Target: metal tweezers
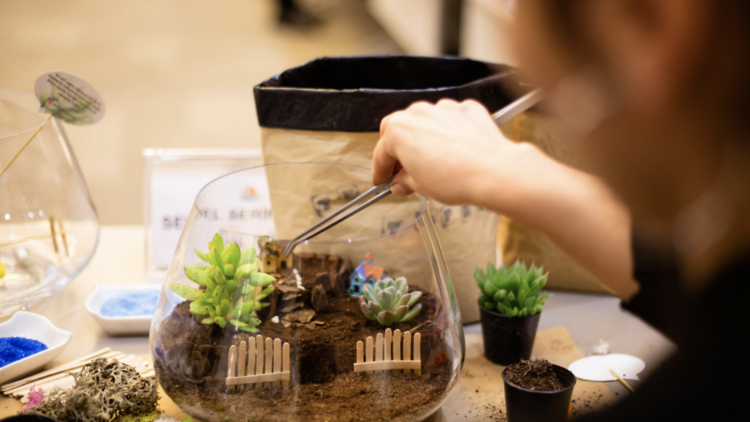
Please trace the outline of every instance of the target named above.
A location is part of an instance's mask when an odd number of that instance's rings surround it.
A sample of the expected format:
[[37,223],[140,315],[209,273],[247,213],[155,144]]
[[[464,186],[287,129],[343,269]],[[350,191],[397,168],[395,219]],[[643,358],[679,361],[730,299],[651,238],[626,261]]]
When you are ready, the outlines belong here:
[[[297,245],[319,235],[388,196],[392,193],[391,184],[397,175],[394,175],[386,181],[369,189],[327,217],[321,220],[301,233],[289,242],[284,251],[284,256],[288,257]],[[537,89],[526,94],[492,115],[493,121],[499,126],[509,121],[522,112],[530,108],[539,102],[543,96],[542,92]]]
[[297,245],[310,239],[313,238],[353,216],[388,196],[392,193],[391,184],[397,175],[394,175],[384,182],[369,189],[328,216],[310,227],[291,240],[284,250],[284,256],[288,257]]

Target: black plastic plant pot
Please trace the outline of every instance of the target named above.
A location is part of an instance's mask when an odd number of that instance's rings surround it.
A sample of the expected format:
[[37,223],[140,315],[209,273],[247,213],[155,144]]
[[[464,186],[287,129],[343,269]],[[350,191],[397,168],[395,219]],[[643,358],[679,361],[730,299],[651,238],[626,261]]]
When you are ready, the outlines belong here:
[[553,370],[564,387],[564,389],[556,391],[538,391],[526,389],[509,382],[506,377],[507,367],[502,373],[504,383],[507,417],[509,422],[566,422],[576,380],[572,372],[557,365],[552,365]]
[[510,365],[530,358],[541,312],[533,316],[519,317],[509,317],[486,309],[480,306],[480,313],[485,352],[486,357],[494,363],[502,365]]

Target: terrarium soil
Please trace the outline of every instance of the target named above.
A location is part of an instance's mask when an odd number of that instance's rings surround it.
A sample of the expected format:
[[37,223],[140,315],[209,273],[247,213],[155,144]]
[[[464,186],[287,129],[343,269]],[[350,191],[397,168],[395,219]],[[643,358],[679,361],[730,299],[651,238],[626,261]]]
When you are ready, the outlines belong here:
[[[455,380],[452,369],[453,351],[442,348],[441,337],[448,325],[442,320],[437,298],[427,292],[419,299],[424,309],[413,321],[393,325],[390,329],[411,330],[422,334],[422,375],[406,374],[401,371],[387,371],[377,374],[353,373],[356,356],[356,342],[383,332],[385,328],[363,317],[357,297],[328,297],[329,305],[325,311],[317,313],[313,320],[325,323],[311,328],[304,326],[285,326],[265,318],[259,329],[264,337],[279,338],[291,344],[292,378],[289,389],[245,385],[235,392],[228,392],[225,384],[228,347],[250,337],[247,333],[224,330],[215,325],[203,325],[198,318],[189,313],[188,302],[183,302],[160,324],[155,341],[156,354],[154,362],[158,380],[165,391],[184,411],[202,420],[301,421],[364,421],[413,419],[414,414],[421,414],[436,407],[445,396],[446,390]],[[317,273],[324,271],[334,273],[329,260],[322,256],[318,259],[308,258],[299,266],[304,290],[302,300],[308,305]],[[281,279],[294,276],[284,269]]]
[[564,387],[553,370],[552,364],[545,360],[533,361],[526,361],[524,360],[508,367],[507,371],[505,375],[507,380],[512,383],[523,388],[536,391],[556,391],[563,390]]

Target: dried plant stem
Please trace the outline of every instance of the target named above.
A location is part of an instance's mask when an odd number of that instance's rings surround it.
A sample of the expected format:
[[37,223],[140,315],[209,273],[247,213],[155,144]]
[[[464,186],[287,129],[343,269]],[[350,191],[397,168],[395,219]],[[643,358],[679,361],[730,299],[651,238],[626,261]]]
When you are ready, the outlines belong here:
[[68,243],[63,224],[63,219],[59,217],[55,220],[57,220],[59,227],[60,231],[59,231],[65,252],[66,257],[70,257],[70,255]]
[[51,235],[51,237],[55,253],[58,253],[59,251],[55,226],[55,220],[53,216],[50,216],[49,219]]
[[5,165],[0,172],[0,177],[4,174],[17,158],[30,143],[45,126],[48,121],[52,118],[51,113],[33,133],[30,137],[13,156]]
[[[52,234],[43,234],[41,235],[37,235],[24,238],[7,242],[0,243],[0,248],[3,247],[10,246],[28,241],[34,240],[38,240],[50,237]],[[67,233],[66,231],[58,231],[57,234],[65,236]]]

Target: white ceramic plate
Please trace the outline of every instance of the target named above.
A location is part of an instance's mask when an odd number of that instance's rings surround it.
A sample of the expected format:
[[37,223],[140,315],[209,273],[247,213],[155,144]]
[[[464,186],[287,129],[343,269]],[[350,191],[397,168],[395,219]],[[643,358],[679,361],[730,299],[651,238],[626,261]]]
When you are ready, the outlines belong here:
[[25,375],[41,368],[56,358],[70,341],[72,333],[57,328],[45,317],[34,313],[18,311],[7,321],[0,325],[0,338],[11,337],[22,337],[39,341],[45,344],[48,349],[0,368],[0,385]]
[[111,335],[148,335],[150,330],[151,322],[154,315],[144,316],[107,317],[101,315],[101,311],[103,303],[113,297],[123,294],[132,292],[154,290],[158,292],[162,289],[160,284],[138,284],[116,285],[102,285],[95,283],[96,287],[95,291],[89,296],[86,302],[86,307],[88,311],[94,319],[105,331]]

